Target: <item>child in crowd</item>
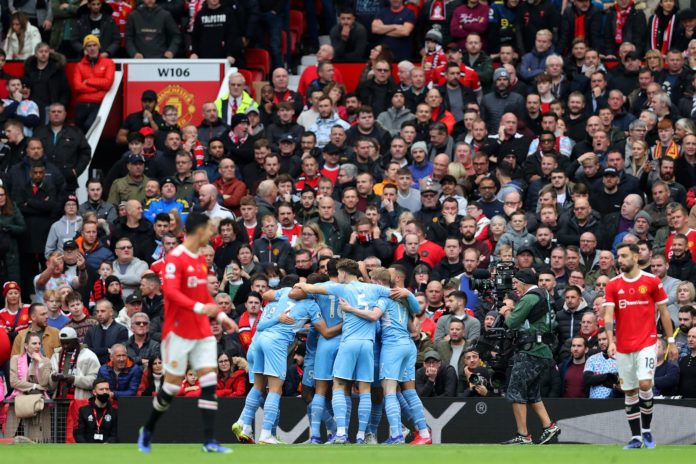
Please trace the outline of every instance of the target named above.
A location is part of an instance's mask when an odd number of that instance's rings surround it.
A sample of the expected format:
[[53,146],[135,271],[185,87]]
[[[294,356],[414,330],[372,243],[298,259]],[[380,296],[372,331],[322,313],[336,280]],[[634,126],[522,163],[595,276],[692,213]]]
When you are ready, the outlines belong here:
[[104,261],[99,265],[98,272],[99,278],[95,282],[91,291],[89,304],[90,308],[94,307],[98,300],[105,298],[107,286],[106,281],[107,277],[111,276],[113,272],[113,264],[109,261]]

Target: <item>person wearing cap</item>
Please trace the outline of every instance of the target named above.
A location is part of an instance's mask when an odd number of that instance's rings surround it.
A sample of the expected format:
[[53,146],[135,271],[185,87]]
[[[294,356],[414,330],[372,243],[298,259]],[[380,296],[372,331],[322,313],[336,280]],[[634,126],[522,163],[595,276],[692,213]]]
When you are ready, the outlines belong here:
[[189,211],[189,205],[187,201],[177,197],[177,181],[172,177],[165,177],[161,183],[161,196],[156,199],[151,199],[147,201],[143,216],[154,225],[156,216],[161,213],[168,213],[174,209],[178,211],[179,215],[184,223]]
[[516,292],[521,298],[514,308],[506,304],[499,309],[500,316],[505,318],[505,327],[513,330],[520,329],[527,320],[529,325],[524,333],[535,340],[516,348],[515,360],[510,374],[506,398],[513,403],[513,410],[517,427],[517,434],[505,444],[532,444],[532,438],[527,427],[527,405],[531,404],[541,423],[543,429],[539,442],[544,445],[560,434],[560,428],[550,418],[541,400],[540,387],[543,378],[553,362],[553,354],[548,345],[538,341],[540,336],[552,333],[552,319],[550,297],[547,291],[537,287],[538,276],[531,268],[517,271],[513,279],[513,286]]
[[127,201],[131,199],[135,199],[143,203],[146,199],[145,190],[145,185],[150,179],[144,175],[145,165],[145,160],[142,155],[130,154],[126,159],[126,163],[127,175],[119,178],[114,181],[109,191],[108,202],[114,205],[118,205],[123,201]]
[[245,165],[254,161],[254,147],[255,139],[250,136],[250,122],[247,114],[237,113],[232,116],[230,124],[231,130],[225,137],[226,150],[230,158],[234,160],[241,165]]
[[219,116],[225,124],[232,126],[232,117],[236,114],[246,114],[246,110],[251,106],[258,106],[255,100],[244,90],[247,84],[243,75],[239,73],[234,73],[229,76],[228,83],[228,93],[215,100],[215,105]]
[[[110,5],[104,0],[89,0],[86,4],[82,4],[76,11],[76,18],[72,24],[71,42],[72,48],[76,54],[82,54],[85,44],[89,42],[96,42],[97,47],[101,49],[101,56],[106,57],[114,57],[120,49],[121,41],[121,37],[119,29],[113,17],[113,11]],[[93,34],[98,30],[98,36]]]
[[272,148],[277,148],[279,141],[289,134],[298,142],[305,129],[293,120],[295,113],[292,102],[279,102],[277,109],[277,116],[271,124],[266,129],[266,137]]
[[598,190],[594,190],[590,192],[590,202],[593,209],[603,216],[620,210],[623,201],[627,194],[623,189],[619,188],[619,175],[616,169],[612,167],[606,167],[602,174],[602,188]]
[[[101,44],[99,38],[91,34],[86,34],[80,43],[83,56],[76,65],[72,77],[72,98],[75,103],[75,124],[86,134],[96,118],[101,103],[113,84],[115,73],[115,63],[109,58],[100,53]],[[116,52],[120,46],[120,34],[117,28],[117,37]],[[102,16],[111,18],[111,13]],[[104,23],[108,23],[108,18]]]
[[433,27],[427,31],[425,36],[423,49],[423,57],[421,63],[421,67],[426,73],[428,81],[432,81],[432,75],[435,69],[439,67],[442,63],[446,63],[448,59],[444,49],[443,34],[439,27]]
[[391,98],[391,106],[385,111],[379,114],[376,121],[382,126],[382,128],[389,132],[391,136],[395,136],[399,134],[403,122],[413,120],[415,117],[408,108],[404,107],[406,102],[404,91],[398,88],[393,94]]
[[449,364],[443,365],[440,354],[434,350],[430,350],[425,353],[423,357],[423,366],[416,371],[416,390],[420,398],[447,397],[455,397],[456,395],[458,381],[455,369]]
[[329,32],[331,43],[334,49],[334,62],[360,62],[364,60],[368,47],[368,32],[364,25],[356,20],[355,12],[348,6],[344,6],[338,10],[338,22],[333,26]]
[[66,180],[67,190],[74,191],[78,188],[77,179],[84,171],[91,160],[92,151],[83,133],[78,129],[66,123],[67,114],[66,107],[61,103],[52,103],[48,108],[49,125],[38,127],[34,132],[34,137],[41,139],[48,160],[60,167],[62,173]]
[[124,308],[118,309],[118,314],[114,320],[123,326],[128,330],[128,335],[130,338],[133,334],[132,326],[133,324],[133,316],[142,310],[143,304],[142,298],[137,290],[124,299]]
[[69,195],[66,199],[63,207],[64,215],[57,221],[53,223],[49,231],[48,237],[45,244],[45,250],[44,254],[47,258],[53,251],[57,250],[62,251],[64,242],[73,240],[79,232],[82,226],[82,217],[77,214],[78,210],[78,198],[74,195]]
[[433,167],[427,156],[427,146],[425,141],[419,141],[411,145],[411,154],[412,162],[408,167],[412,174],[413,185],[414,187],[418,186],[421,179],[429,178],[432,175]]
[[97,376],[100,366],[97,356],[88,348],[80,345],[77,333],[72,327],[65,327],[59,331],[60,347],[56,349],[51,357],[51,366],[50,389],[55,392],[55,399],[65,399],[69,398],[86,399],[92,397],[91,386]]
[[157,105],[158,97],[156,92],[152,90],[145,90],[141,97],[141,101],[142,107],[141,111],[133,112],[127,116],[117,134],[116,143],[122,145],[127,144],[127,138],[129,133],[133,132],[137,132],[144,127],[150,127],[155,132],[163,122],[162,116],[157,110]]
[[493,90],[482,97],[481,104],[481,115],[490,133],[498,133],[502,117],[506,112],[510,112],[522,114],[524,107],[524,97],[517,93],[510,91],[510,75],[505,68],[497,68],[493,74]]
[[340,118],[335,110],[333,102],[329,96],[323,96],[318,101],[317,108],[319,114],[315,122],[310,126],[309,130],[315,134],[318,148],[322,148],[330,142],[330,137],[332,126],[339,125],[347,131],[351,126],[345,121]]

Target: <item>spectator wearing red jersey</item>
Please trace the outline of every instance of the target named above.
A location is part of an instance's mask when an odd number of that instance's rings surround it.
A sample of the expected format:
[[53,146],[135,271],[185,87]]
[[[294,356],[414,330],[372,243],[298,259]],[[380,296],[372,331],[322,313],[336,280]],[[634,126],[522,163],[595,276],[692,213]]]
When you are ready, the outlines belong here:
[[278,219],[281,227],[281,232],[288,240],[291,246],[295,246],[300,238],[302,227],[295,219],[295,215],[291,203],[280,203],[277,208]]
[[[318,78],[317,65],[310,65],[303,70],[297,89],[298,93],[304,96],[310,96],[306,94],[309,86],[314,80]],[[317,63],[328,62],[333,61],[334,55],[334,48],[328,44],[323,44],[318,50],[315,55]],[[341,83],[345,83],[345,80],[339,70],[334,69],[333,81]]]
[[248,296],[245,304],[246,312],[243,313],[237,322],[239,327],[239,337],[243,348],[246,354],[251,343],[253,337],[256,331],[256,328],[262,314],[261,308],[262,298],[258,292],[251,291]]
[[100,54],[101,45],[99,38],[91,34],[84,37],[83,42],[84,57],[76,64],[72,80],[72,87],[75,93],[74,98],[75,106],[75,123],[86,133],[94,122],[100,105],[106,94],[113,84],[115,72],[115,64],[111,59]]
[[21,299],[21,289],[18,283],[14,281],[7,281],[3,286],[3,296],[5,300],[5,306],[0,312],[0,324],[9,336],[11,343],[19,331],[23,330],[29,327],[30,320],[29,313],[29,305],[22,304]]
[[[405,234],[415,234],[418,238],[418,254],[421,260],[429,265],[432,270],[439,262],[445,258],[445,254],[443,248],[439,245],[425,238],[425,228],[421,222],[413,220],[408,222],[405,228]],[[394,260],[397,261],[403,257],[404,253],[404,244],[402,243],[397,248],[394,254]]]
[[201,394],[201,387],[200,383],[196,374],[193,370],[189,369],[187,372],[185,377],[181,384],[181,388],[177,396],[190,397],[199,397]]

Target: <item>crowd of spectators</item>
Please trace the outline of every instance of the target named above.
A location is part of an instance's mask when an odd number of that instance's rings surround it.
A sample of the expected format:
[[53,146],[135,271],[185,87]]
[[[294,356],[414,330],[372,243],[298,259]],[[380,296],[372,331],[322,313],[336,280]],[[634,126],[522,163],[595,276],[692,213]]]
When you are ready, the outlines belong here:
[[[654,388],[658,395],[696,398],[696,53],[696,11],[672,0],[605,3],[587,1],[511,0],[487,4],[479,0],[361,1],[338,6],[323,0],[323,16],[308,12],[308,46],[316,48],[317,65],[304,68],[297,91],[291,89],[277,34],[286,22],[290,1],[216,0],[196,2],[144,0],[137,9],[122,1],[75,2],[25,2],[33,11],[14,5],[2,59],[27,59],[23,79],[6,76],[1,115],[6,143],[0,144],[0,274],[5,302],[0,321],[13,341],[13,361],[47,368],[30,381],[58,399],[86,399],[109,390],[109,400],[155,393],[163,378],[159,351],[163,312],[161,281],[165,255],[182,241],[182,227],[189,211],[203,212],[214,220],[217,232],[206,249],[209,291],[238,325],[230,331],[211,321],[219,349],[219,396],[244,396],[248,390],[246,354],[264,305],[262,294],[291,272],[304,279],[313,273],[333,274],[337,256],[359,260],[366,280],[375,267],[390,268],[396,286],[412,288],[421,304],[412,335],[418,350],[417,390],[421,396],[496,396],[504,387],[481,340],[498,315],[490,296],[470,288],[475,271],[508,260],[519,269],[532,268],[551,295],[556,317],[555,361],[542,388],[544,397],[605,398],[621,395],[614,359],[607,359],[603,316],[604,286],[618,273],[614,253],[619,243],[636,243],[640,249],[640,267],[662,279],[677,332],[662,335]],[[203,122],[179,127],[176,107],[158,108],[156,91],[144,91],[141,110],[126,116],[115,140],[124,153],[102,177],[76,183],[93,155],[84,137],[114,76],[113,56],[225,58],[243,68],[244,51],[263,29],[270,38],[273,71],[257,98],[242,73],[229,76],[228,93],[201,106]],[[284,394],[298,396],[305,349],[300,335],[292,357]],[[365,62],[357,87],[348,90],[335,62]],[[201,390],[191,372],[182,385],[181,396],[195,396]],[[665,337],[675,336],[680,358],[665,358]],[[74,76],[64,76],[64,57],[72,58],[83,55]],[[317,46],[319,26],[329,32],[332,45]],[[66,121],[68,103],[77,103],[73,126]],[[80,203],[74,192],[86,188],[87,201]],[[8,368],[10,391],[19,375]]]

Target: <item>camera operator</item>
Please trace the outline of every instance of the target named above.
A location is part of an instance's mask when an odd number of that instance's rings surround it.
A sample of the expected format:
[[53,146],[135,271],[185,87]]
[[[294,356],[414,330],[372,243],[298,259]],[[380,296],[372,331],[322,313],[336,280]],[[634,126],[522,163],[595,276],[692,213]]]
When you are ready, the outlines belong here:
[[540,386],[542,378],[553,361],[551,348],[541,341],[552,333],[552,321],[553,315],[548,292],[537,287],[538,277],[531,269],[522,269],[516,273],[513,279],[513,286],[521,298],[514,308],[507,304],[500,308],[499,313],[505,320],[505,325],[510,329],[519,329],[527,320],[530,330],[524,331],[514,358],[506,396],[513,404],[513,411],[517,427],[517,435],[504,444],[532,444],[532,437],[527,428],[527,404],[529,403],[544,427],[538,444],[547,444],[562,431],[550,418],[541,399]]
[[477,350],[472,348],[464,352],[464,369],[459,374],[457,397],[483,397],[494,396],[490,388],[491,382],[491,372],[486,368],[482,366],[481,359]]

